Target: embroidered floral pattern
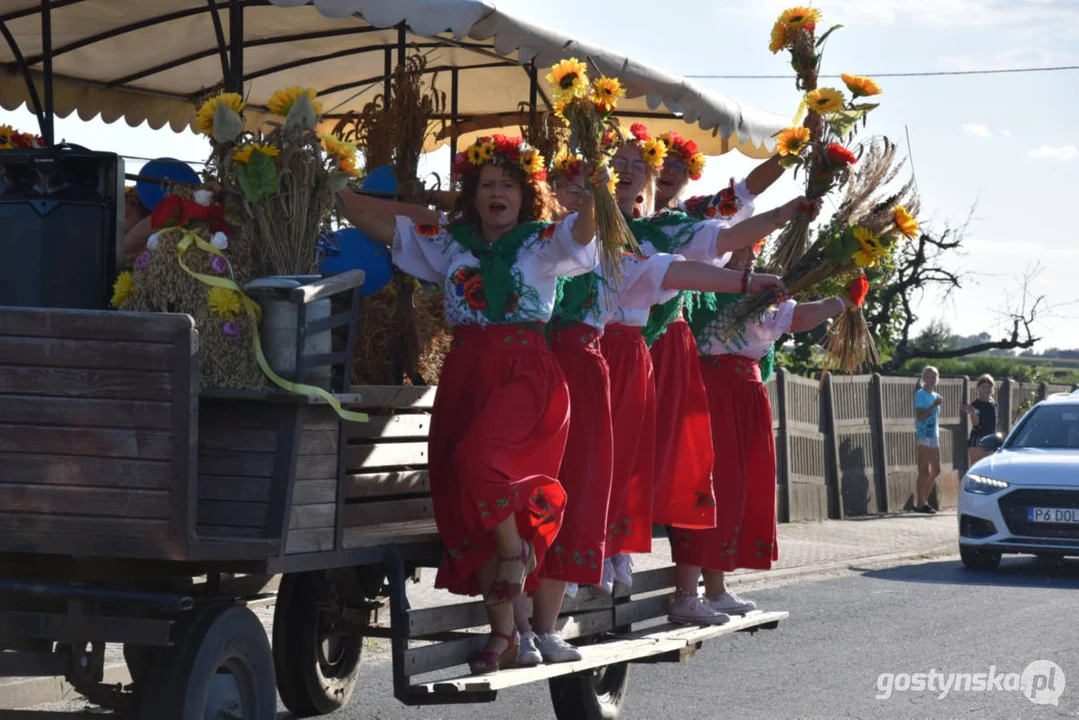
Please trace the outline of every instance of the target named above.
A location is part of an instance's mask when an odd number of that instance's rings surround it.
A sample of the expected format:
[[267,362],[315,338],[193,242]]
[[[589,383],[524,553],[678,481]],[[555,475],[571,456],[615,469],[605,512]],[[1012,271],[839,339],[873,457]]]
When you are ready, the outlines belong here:
[[696,498],[695,507],[712,507],[716,505],[716,502],[710,493],[698,491],[695,492]]
[[467,537],[463,538],[458,546],[454,548],[446,548],[444,553],[446,557],[452,560],[455,560],[460,558],[467,553],[474,551],[476,548],[472,546],[469,539]]

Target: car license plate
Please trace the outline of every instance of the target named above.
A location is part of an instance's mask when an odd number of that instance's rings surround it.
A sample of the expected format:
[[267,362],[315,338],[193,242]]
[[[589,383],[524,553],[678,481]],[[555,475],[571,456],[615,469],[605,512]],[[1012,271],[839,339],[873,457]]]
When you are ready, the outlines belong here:
[[1079,509],[1065,508],[1039,508],[1033,507],[1028,509],[1028,521],[1034,523],[1048,523],[1079,524]]

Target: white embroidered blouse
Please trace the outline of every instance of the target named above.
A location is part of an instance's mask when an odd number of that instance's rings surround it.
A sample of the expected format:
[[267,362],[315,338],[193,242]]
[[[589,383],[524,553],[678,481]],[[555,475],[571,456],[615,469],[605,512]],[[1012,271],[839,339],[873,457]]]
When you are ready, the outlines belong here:
[[[408,218],[398,215],[391,250],[394,264],[403,271],[421,280],[443,284],[445,291],[445,307],[448,324],[452,327],[460,325],[487,325],[489,321],[482,311],[486,306],[478,259],[454,239],[445,225],[418,225]],[[552,314],[558,278],[575,276],[594,270],[599,260],[595,240],[584,246],[574,240],[571,233],[577,215],[573,214],[558,223],[548,224],[524,241],[513,267],[515,286],[507,307],[505,324],[548,323]]]
[[734,305],[721,308],[716,317],[697,338],[698,348],[701,355],[711,356],[722,355],[737,355],[758,360],[766,355],[774,342],[791,329],[796,301],[786,300],[765,311],[756,322],[747,323],[737,334],[728,340],[724,340],[722,334],[728,324]]

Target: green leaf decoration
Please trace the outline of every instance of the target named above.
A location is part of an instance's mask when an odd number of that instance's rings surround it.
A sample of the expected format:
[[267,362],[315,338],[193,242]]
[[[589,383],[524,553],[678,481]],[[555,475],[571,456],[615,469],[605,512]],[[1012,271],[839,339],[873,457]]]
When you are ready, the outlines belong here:
[[236,164],[235,169],[237,180],[248,202],[253,203],[257,201],[256,193],[250,175],[247,165],[243,164]]
[[302,93],[289,110],[286,120],[286,127],[293,128],[298,128],[305,131],[314,129],[317,123],[317,115],[313,105],[307,93]]
[[820,47],[833,32],[845,26],[841,24],[837,24],[828,29],[827,31],[816,40],[816,47]]
[[829,126],[834,134],[840,137],[844,137],[851,133],[856,128],[858,121],[877,105],[868,106],[864,105],[837,111],[828,115],[827,120]]
[[276,193],[279,188],[278,174],[273,159],[256,149],[251,153],[251,157],[247,167],[249,180],[255,197],[254,199],[248,198],[252,203]]
[[779,163],[784,169],[790,169],[802,165],[803,161],[799,156],[795,155],[780,156]]
[[213,132],[215,141],[219,143],[231,143],[237,141],[243,130],[243,122],[240,116],[224,102],[219,101],[215,108],[213,122]]
[[345,188],[350,177],[349,174],[336,170],[330,172],[328,176],[328,185],[335,194]]
[[838,233],[830,239],[827,248],[827,255],[829,259],[837,264],[845,264],[850,261],[851,256],[862,247],[853,234],[853,226],[849,226],[840,233]]

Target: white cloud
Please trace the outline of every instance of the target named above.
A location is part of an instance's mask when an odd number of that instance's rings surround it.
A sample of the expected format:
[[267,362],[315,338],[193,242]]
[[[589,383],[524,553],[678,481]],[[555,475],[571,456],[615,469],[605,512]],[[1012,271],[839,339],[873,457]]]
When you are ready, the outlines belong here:
[[1071,145],[1067,145],[1055,147],[1044,145],[1040,147],[1029,151],[1026,157],[1037,160],[1054,160],[1067,162],[1079,160],[1079,146]]
[[966,123],[961,126],[962,131],[973,136],[987,138],[992,137],[992,133],[986,125],[977,123]]
[[1043,253],[1046,246],[1037,242],[1021,240],[1007,241],[998,241],[972,239],[964,241],[963,246],[966,251],[979,255],[994,254],[1022,255],[1027,254],[1033,255]]
[[1009,129],[1005,129],[1001,131],[1001,135],[1005,137],[1009,137],[1011,136],[1011,132]]

